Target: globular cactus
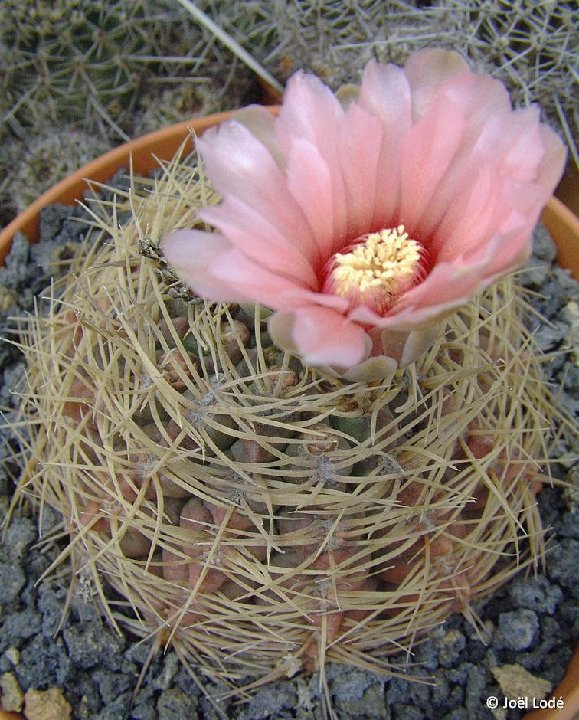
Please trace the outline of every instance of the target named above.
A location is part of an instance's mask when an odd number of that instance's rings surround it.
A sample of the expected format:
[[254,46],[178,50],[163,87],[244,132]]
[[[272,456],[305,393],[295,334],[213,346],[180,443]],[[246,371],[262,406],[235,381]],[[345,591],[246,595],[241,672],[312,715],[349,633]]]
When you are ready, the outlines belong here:
[[411,645],[454,611],[476,618],[471,603],[503,583],[521,564],[541,562],[544,541],[534,495],[544,479],[539,465],[547,461],[551,409],[529,333],[519,317],[524,303],[511,278],[500,282],[448,319],[446,331],[418,362],[399,372],[391,383],[353,384],[305,366],[270,343],[263,309],[183,300],[162,267],[145,257],[169,228],[194,225],[197,208],[215,200],[201,174],[184,161],[168,165],[152,191],[131,197],[133,220],[120,229],[102,208],[104,232],[92,231],[85,248],[45,312],[29,318],[24,328],[29,379],[25,407],[31,454],[19,489],[63,513],[79,578],[90,571],[100,589],[104,578],[124,596],[135,617],[121,619],[139,633],[155,636],[160,646],[171,644],[191,667],[232,683],[251,676],[258,683],[336,662],[387,672],[389,655]]
[[219,92],[217,87],[207,79],[189,81],[183,80],[172,88],[152,88],[139,99],[139,111],[135,120],[134,133],[139,136],[166,126],[189,119],[219,112],[225,109],[225,100]]
[[90,161],[110,149],[110,145],[103,140],[85,133],[61,127],[58,131],[54,130],[49,133],[40,135],[30,143],[20,160],[13,168],[10,187],[12,197],[18,212],[22,211],[35,199],[62,179]]
[[51,123],[75,124],[79,129],[99,134],[107,139],[127,139],[132,132],[140,98],[155,86],[174,87],[177,82],[199,76],[216,78],[220,96],[227,91],[229,107],[239,103],[251,80],[251,74],[202,27],[195,23],[179,4],[165,0],[69,0],[22,2],[7,0],[0,4],[0,118],[12,134],[24,139],[29,133],[29,128]]
[[0,129],[0,227],[8,224],[17,213],[15,200],[12,190],[12,185],[15,173],[20,160],[26,151],[23,143],[13,139],[6,142],[7,138]]
[[140,53],[152,54],[156,48],[157,33],[146,13],[146,3],[137,2],[130,5],[120,2],[107,3],[78,1],[53,3],[42,0],[24,4],[7,0],[0,8],[0,40],[3,62],[2,83],[3,97],[2,110],[5,122],[18,135],[23,135],[26,128],[37,121],[39,115],[43,121],[82,123],[86,128],[122,126],[134,108],[138,89],[150,70],[130,57]]

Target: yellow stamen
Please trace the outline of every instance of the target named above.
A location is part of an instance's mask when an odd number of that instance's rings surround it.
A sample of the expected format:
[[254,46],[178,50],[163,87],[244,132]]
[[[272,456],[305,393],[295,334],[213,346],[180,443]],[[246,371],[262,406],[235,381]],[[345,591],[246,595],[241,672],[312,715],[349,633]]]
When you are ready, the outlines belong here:
[[331,290],[336,294],[346,297],[356,304],[367,303],[379,312],[390,308],[400,294],[411,287],[423,277],[424,249],[421,244],[410,238],[402,225],[395,228],[389,228],[368,235],[349,252],[344,254],[338,253],[332,258],[332,267],[330,277]]

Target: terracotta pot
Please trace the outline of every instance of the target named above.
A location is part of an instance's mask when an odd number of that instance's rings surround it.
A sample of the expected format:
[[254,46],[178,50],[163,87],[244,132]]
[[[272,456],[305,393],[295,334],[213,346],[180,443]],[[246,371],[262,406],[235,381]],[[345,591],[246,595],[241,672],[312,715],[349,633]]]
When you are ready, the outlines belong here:
[[[59,183],[35,201],[0,233],[0,264],[4,260],[15,234],[22,231],[32,243],[38,241],[40,222],[40,210],[55,203],[73,205],[89,187],[88,181],[106,183],[120,169],[130,167],[135,174],[146,174],[159,166],[158,160],[170,160],[181,144],[192,132],[198,134],[230,117],[232,112],[213,115],[200,119],[183,122],[149,134],[118,147],[91,162]],[[556,198],[551,198],[545,208],[541,217],[559,247],[558,260],[561,266],[570,269],[575,278],[579,280],[579,220],[569,208]],[[579,711],[579,646],[568,667],[566,675],[553,694],[555,698],[563,697],[565,705],[562,709],[535,710],[525,715],[525,720],[572,720]],[[15,720],[20,715],[0,710],[0,720]]]

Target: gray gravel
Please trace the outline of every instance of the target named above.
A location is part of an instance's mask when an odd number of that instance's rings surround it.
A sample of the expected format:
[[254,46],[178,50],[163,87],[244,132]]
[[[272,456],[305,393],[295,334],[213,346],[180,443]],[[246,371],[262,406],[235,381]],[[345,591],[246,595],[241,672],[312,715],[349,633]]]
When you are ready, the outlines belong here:
[[[18,509],[0,547],[0,674],[13,673],[22,691],[60,687],[72,706],[74,720],[212,720],[223,716],[243,720],[317,720],[323,716],[318,676],[295,678],[264,687],[247,704],[212,703],[200,690],[171,651],[153,658],[137,690],[137,682],[150,648],[128,635],[120,636],[108,625],[89,595],[72,597],[69,614],[57,634],[68,589],[68,577],[61,572],[38,583],[38,579],[58,554],[58,546],[37,545],[37,519],[24,508]],[[423,681],[389,678],[331,665],[327,673],[333,707],[338,719],[388,720],[495,720],[484,704],[489,695],[503,696],[490,668],[516,662],[537,676],[558,683],[572,652],[572,638],[579,636],[579,586],[577,493],[547,487],[538,498],[544,525],[553,528],[545,572],[515,580],[485,603],[474,605],[490,640],[486,645],[462,616],[452,616],[417,648],[406,675]],[[44,241],[30,249],[23,238],[17,238],[4,269],[0,269],[0,297],[4,311],[0,319],[0,334],[10,339],[13,330],[8,317],[31,309],[34,297],[47,283],[46,272],[55,259],[68,257],[82,236],[82,227],[70,218],[82,216],[82,209],[54,207],[43,212],[41,225]],[[537,337],[544,350],[563,350],[568,341],[573,314],[565,309],[578,298],[577,287],[566,272],[552,265],[556,253],[549,235],[542,230],[536,234],[535,254],[525,280],[530,289],[543,293],[534,304],[553,324],[536,324]],[[13,391],[22,377],[23,365],[16,347],[0,342],[0,400],[9,421],[18,400]],[[564,384],[561,401],[566,407],[577,410],[578,371],[563,352],[546,365],[553,383]],[[0,448],[5,463],[0,468],[0,500],[4,514],[18,466],[13,457],[19,451],[14,435],[4,426]],[[577,478],[577,470],[557,464],[552,470],[555,477]],[[58,517],[49,511],[44,517],[45,532],[58,525]],[[517,720],[522,711],[508,711],[506,720]],[[209,694],[220,690],[208,683],[206,689]],[[409,658],[403,655],[395,660],[407,665]],[[560,451],[569,453],[572,449],[563,445]]]

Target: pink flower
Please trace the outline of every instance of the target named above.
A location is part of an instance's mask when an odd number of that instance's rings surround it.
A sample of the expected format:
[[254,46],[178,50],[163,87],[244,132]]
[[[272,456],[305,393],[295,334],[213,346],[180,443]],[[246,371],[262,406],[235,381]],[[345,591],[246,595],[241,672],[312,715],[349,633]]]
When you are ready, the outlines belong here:
[[432,48],[412,54],[404,68],[372,62],[366,67],[357,98],[345,107],[316,77],[298,73],[289,82],[280,114],[275,118],[262,108],[250,108],[197,141],[209,178],[223,199],[220,205],[203,209],[198,215],[219,232],[176,230],[164,239],[164,255],[181,279],[200,295],[213,300],[261,303],[275,311],[268,324],[275,343],[301,356],[309,365],[330,365],[351,379],[387,378],[428,348],[439,329],[440,320],[494,280],[520,265],[529,255],[531,232],[562,171],[566,154],[559,138],[540,122],[537,107],[514,111],[504,86],[490,77],[473,74],[458,54]]

